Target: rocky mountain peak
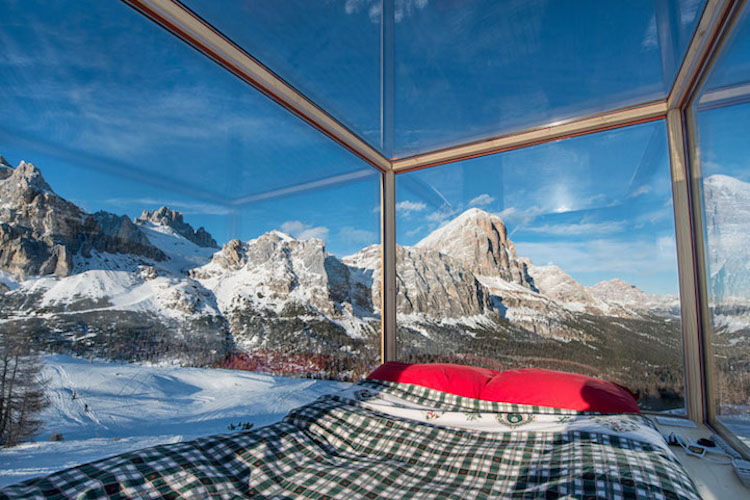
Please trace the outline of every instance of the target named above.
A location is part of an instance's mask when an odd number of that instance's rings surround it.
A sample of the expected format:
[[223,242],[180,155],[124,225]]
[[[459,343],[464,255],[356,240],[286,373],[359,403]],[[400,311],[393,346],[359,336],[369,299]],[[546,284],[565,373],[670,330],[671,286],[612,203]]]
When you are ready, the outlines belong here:
[[3,172],[0,172],[0,180],[5,180],[0,185],[0,200],[7,204],[9,203],[13,205],[31,203],[38,195],[46,193],[54,196],[54,193],[49,185],[44,179],[40,171],[31,163],[21,161],[17,168],[13,169],[6,164],[2,165]]
[[476,275],[499,277],[507,281],[519,284],[532,290],[536,290],[533,279],[528,273],[527,264],[518,257],[514,243],[508,238],[506,226],[501,218],[477,208],[471,208],[443,226],[437,229],[416,244],[415,248],[431,249],[460,260]]
[[616,278],[611,280],[600,282],[590,287],[589,290],[597,297],[604,301],[620,305],[632,306],[636,306],[640,307],[653,301],[654,297],[641,290],[631,283]]
[[109,253],[135,254],[156,260],[163,260],[167,257],[149,242],[145,235],[126,217],[103,212],[89,214],[54,192],[35,165],[22,161],[0,184],[0,268],[19,278],[52,274],[65,277],[73,272],[73,258],[78,252],[88,257],[92,250]]
[[221,251],[214,254],[212,260],[221,266],[228,269],[241,269],[247,262],[247,257],[244,245],[242,241],[238,239],[232,239],[223,245]]
[[0,180],[6,179],[13,173],[14,169],[1,154],[0,157]]
[[[489,292],[475,277],[463,262],[448,255],[429,248],[405,247],[397,246],[397,291],[396,306],[399,313],[408,314],[427,314],[437,318],[450,318],[474,316],[493,312],[495,309]],[[344,263],[352,267],[371,271],[372,300],[375,305],[380,303],[382,263],[380,246],[374,245],[362,250],[356,254],[344,258]]]
[[188,223],[184,221],[183,214],[177,210],[173,210],[165,206],[163,206],[158,209],[152,211],[144,210],[141,215],[134,222],[139,223],[150,222],[157,225],[168,227],[195,244],[202,247],[213,248],[219,248],[217,243],[204,227],[199,227],[197,231]]
[[564,271],[556,265],[536,266],[533,265],[529,267],[529,271],[533,278],[535,285],[542,294],[564,302],[576,302],[585,304],[591,302],[592,298],[586,288]]

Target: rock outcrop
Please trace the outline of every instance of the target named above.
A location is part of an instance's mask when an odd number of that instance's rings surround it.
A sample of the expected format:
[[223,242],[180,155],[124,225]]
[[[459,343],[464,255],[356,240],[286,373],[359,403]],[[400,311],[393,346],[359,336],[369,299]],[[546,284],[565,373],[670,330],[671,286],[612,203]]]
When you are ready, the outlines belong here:
[[13,168],[1,154],[0,157],[0,180],[6,179],[8,177],[13,173]]
[[238,308],[251,306],[257,310],[268,309],[278,313],[291,302],[297,302],[301,308],[308,308],[331,317],[338,316],[343,302],[368,310],[372,308],[369,297],[364,297],[354,282],[349,269],[333,256],[328,255],[324,243],[319,239],[298,240],[278,231],[272,231],[250,241],[231,240],[213,255],[211,262],[190,272],[191,277],[201,281],[206,287],[214,291],[222,308],[230,314]]
[[66,276],[73,272],[73,257],[80,252],[86,256],[93,250],[114,253],[133,254],[156,260],[162,260],[166,257],[161,251],[149,243],[146,237],[126,218],[103,212],[88,215],[74,204],[57,195],[47,183],[38,169],[32,163],[22,162],[0,181],[0,270],[4,270],[19,278],[52,274]]
[[474,208],[466,211],[442,227],[434,231],[415,245],[416,248],[434,250],[462,261],[474,274],[484,276],[495,276],[512,283],[516,283],[532,290],[536,290],[533,279],[529,274],[525,262],[518,257],[514,243],[508,238],[506,226],[500,218],[479,209]]
[[163,206],[155,211],[144,210],[139,218],[135,220],[136,223],[149,221],[155,224],[172,228],[176,232],[190,241],[201,247],[214,248],[219,248],[216,242],[208,231],[201,227],[196,230],[188,223],[185,222],[181,212]]
[[[494,308],[489,292],[476,278],[472,272],[460,261],[442,253],[427,248],[407,247],[398,246],[397,251],[397,312],[405,314],[425,314],[438,319],[468,317],[493,312]],[[352,256],[345,258],[344,262],[353,268],[372,270],[372,299],[374,304],[379,304],[381,291],[381,251],[379,246],[371,246]]]

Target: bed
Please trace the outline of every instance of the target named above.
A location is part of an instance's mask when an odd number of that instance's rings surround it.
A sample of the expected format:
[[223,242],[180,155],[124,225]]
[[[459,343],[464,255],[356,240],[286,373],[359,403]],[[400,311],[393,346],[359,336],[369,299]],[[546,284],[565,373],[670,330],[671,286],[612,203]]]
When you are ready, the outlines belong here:
[[617,413],[487,400],[465,394],[491,387],[489,379],[457,383],[452,379],[439,383],[440,388],[421,385],[389,375],[364,380],[339,393],[328,395],[289,413],[281,422],[256,430],[208,437],[189,442],[164,445],[127,453],[15,485],[0,492],[0,498],[227,498],[246,497],[269,498],[463,498],[700,498],[695,486],[652,423],[636,411]]

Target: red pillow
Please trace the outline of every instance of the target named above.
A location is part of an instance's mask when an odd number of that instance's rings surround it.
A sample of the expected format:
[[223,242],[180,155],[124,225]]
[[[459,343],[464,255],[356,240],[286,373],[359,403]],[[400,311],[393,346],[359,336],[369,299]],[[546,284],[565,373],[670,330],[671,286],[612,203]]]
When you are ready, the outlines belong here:
[[480,399],[491,401],[533,405],[606,413],[640,413],[636,400],[628,389],[611,382],[581,375],[542,369],[528,368],[524,369],[504,371],[493,378],[481,391]]
[[413,384],[469,398],[479,398],[485,385],[500,372],[490,369],[452,364],[411,364],[396,362],[387,362],[379,367],[366,378],[370,379]]

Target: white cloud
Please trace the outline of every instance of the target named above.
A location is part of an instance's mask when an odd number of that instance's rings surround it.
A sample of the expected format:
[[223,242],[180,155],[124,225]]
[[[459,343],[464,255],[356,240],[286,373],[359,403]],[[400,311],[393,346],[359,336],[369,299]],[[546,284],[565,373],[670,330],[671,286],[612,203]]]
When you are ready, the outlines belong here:
[[522,210],[512,207],[508,207],[500,212],[495,214],[503,220],[508,225],[514,226],[513,232],[526,226],[532,222],[535,218],[545,212],[544,210],[537,206],[532,206]]
[[634,198],[642,195],[647,194],[652,191],[652,189],[651,185],[645,184],[636,189],[632,192],[627,195],[627,198]]
[[429,214],[425,217],[427,221],[440,223],[452,218],[459,213],[459,210],[454,208],[447,205],[443,205],[437,210]]
[[698,13],[699,8],[701,7],[703,3],[702,0],[683,0],[680,4],[680,20],[681,24],[686,25],[692,23]]
[[297,220],[283,222],[281,226],[281,231],[286,233],[298,239],[303,240],[314,239],[312,238],[324,240],[327,239],[329,232],[329,228],[322,226],[313,226]]
[[652,240],[620,240],[603,238],[574,242],[515,242],[519,254],[531,258],[533,262],[553,263],[573,275],[577,273],[600,273],[605,272],[615,276],[626,273],[636,273],[644,275],[668,272],[676,272],[676,257],[674,243],[667,237],[662,237]]
[[423,231],[424,231],[425,227],[426,226],[419,226],[415,228],[406,232],[405,234],[410,237],[414,236],[418,234]]
[[[346,13],[350,15],[366,9],[371,22],[376,23],[380,23],[381,13],[381,2],[378,0],[346,0],[344,7]],[[420,10],[427,6],[429,0],[395,0],[394,5],[394,20],[398,23],[404,19],[411,16],[415,11]]]
[[676,258],[676,241],[674,236],[662,236],[657,239],[657,247],[659,250],[660,255],[667,257],[672,257]]
[[655,16],[652,16],[641,41],[641,45],[642,49],[646,50],[650,50],[654,49],[658,47],[658,34],[657,29],[656,20]]
[[338,233],[338,237],[350,244],[367,245],[377,243],[379,238],[376,232],[367,230],[359,229],[349,226],[345,226],[340,229]]
[[494,202],[495,198],[485,193],[474,198],[469,202],[469,206],[485,206],[490,204]]
[[398,212],[405,216],[409,216],[415,212],[420,212],[426,210],[427,208],[426,204],[422,202],[417,202],[406,200],[396,204],[397,213]]
[[545,224],[541,226],[524,228],[524,231],[543,233],[549,235],[561,236],[586,235],[598,235],[615,233],[623,231],[627,226],[624,222],[619,221],[617,222],[590,223],[556,224]]

